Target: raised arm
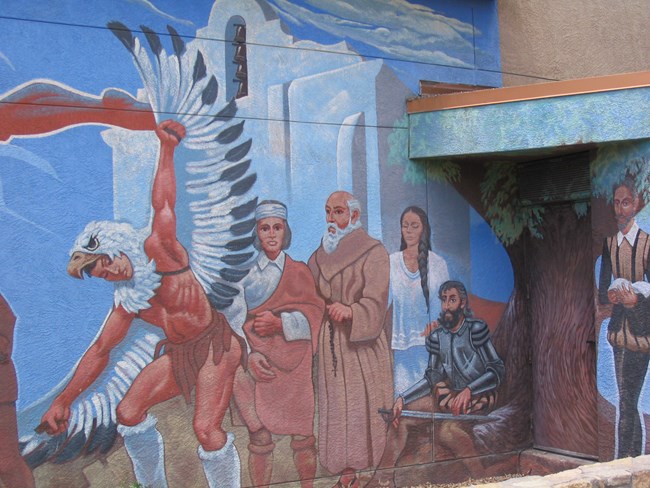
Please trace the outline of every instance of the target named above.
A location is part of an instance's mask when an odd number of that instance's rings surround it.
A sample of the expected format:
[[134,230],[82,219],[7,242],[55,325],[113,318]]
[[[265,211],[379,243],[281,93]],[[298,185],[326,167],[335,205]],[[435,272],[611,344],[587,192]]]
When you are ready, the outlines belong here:
[[41,81],[27,83],[5,94],[0,94],[0,141],[6,141],[15,136],[22,137],[52,133],[71,127],[83,124],[96,124],[118,126],[133,130],[152,130],[155,126],[155,118],[149,105],[138,101],[127,93],[113,89],[106,90],[99,96],[83,93],[61,84]]
[[159,271],[173,271],[188,265],[188,254],[177,239],[175,206],[176,202],[176,182],[174,164],[174,153],[177,146],[185,135],[185,128],[178,122],[171,120],[166,120],[159,124],[155,131],[160,141],[160,150],[158,164],[154,178],[152,192],[152,199],[153,217],[151,234],[145,243],[145,251],[149,257],[155,259]]
[[43,416],[39,428],[44,430],[51,435],[59,434],[67,430],[70,413],[70,406],[78,396],[90,386],[99,376],[103,371],[108,363],[111,351],[119,344],[126,335],[135,315],[128,312],[119,305],[109,315],[98,338],[83,355],[70,381],[60,394],[56,397],[49,409]]

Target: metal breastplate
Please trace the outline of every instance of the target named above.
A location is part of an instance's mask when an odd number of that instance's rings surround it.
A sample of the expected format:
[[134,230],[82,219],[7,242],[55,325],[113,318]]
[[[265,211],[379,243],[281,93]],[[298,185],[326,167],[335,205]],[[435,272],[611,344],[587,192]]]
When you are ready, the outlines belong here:
[[441,361],[444,369],[447,376],[450,388],[457,391],[463,389],[486,372],[485,364],[480,356],[472,347],[470,330],[466,322],[456,334],[441,331],[439,335]]

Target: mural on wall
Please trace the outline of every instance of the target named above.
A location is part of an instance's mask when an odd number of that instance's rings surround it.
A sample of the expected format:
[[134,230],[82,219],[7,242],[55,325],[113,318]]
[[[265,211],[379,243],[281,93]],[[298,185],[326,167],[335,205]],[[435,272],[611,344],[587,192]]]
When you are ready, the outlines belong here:
[[[315,476],[317,467],[317,450],[314,432],[315,398],[312,378],[313,356],[317,351],[319,334],[325,303],[317,291],[312,274],[304,263],[293,260],[285,251],[291,245],[292,235],[285,204],[275,200],[263,200],[255,209],[255,246],[260,252],[255,264],[241,283],[247,311],[243,330],[250,349],[247,366],[238,368],[233,391],[235,404],[231,406],[234,415],[240,414],[249,433],[248,456],[248,468],[252,486],[268,486],[272,478],[275,446],[273,435],[291,435],[290,445],[297,474],[303,484],[308,485]],[[231,319],[231,324],[236,328],[238,323]]]
[[650,345],[650,331],[647,324],[646,303],[650,289],[648,282],[648,258],[649,250],[647,229],[649,224],[646,207],[649,191],[647,161],[648,143],[603,146],[599,151],[592,170],[594,195],[598,200],[598,213],[594,212],[594,227],[599,231],[593,235],[599,240],[599,249],[595,248],[598,295],[597,324],[599,328],[598,341],[598,367],[599,419],[601,432],[601,456],[608,459],[642,455],[647,452],[647,429],[650,412],[650,399],[647,394],[647,374]]
[[6,300],[0,294],[0,392],[0,453],[0,480],[7,486],[22,486],[28,488],[34,487],[34,478],[27,464],[21,456],[18,443],[15,401],[18,395],[17,380],[14,366],[11,358],[15,323],[16,319]]
[[[502,427],[516,415],[511,388],[517,365],[505,355],[509,332],[501,332],[513,283],[505,254],[467,195],[448,184],[416,185],[390,155],[405,157],[403,102],[422,79],[497,85],[498,49],[492,5],[457,3],[220,1],[187,9],[188,21],[164,12],[177,10],[172,3],[109,10],[84,11],[75,24],[104,22],[108,29],[96,33],[95,51],[63,49],[80,54],[67,70],[44,63],[7,78],[0,88],[0,157],[16,165],[2,175],[2,228],[2,251],[7,268],[0,287],[19,317],[15,351],[20,387],[18,423],[23,455],[43,483],[82,485],[84,479],[136,480],[144,486],[259,486],[293,480],[312,487],[314,478],[328,477],[344,486],[395,481],[393,467],[505,452],[524,441],[527,425],[516,425],[506,440]],[[394,415],[394,400],[435,377],[425,396]],[[450,384],[450,371],[459,369],[456,353],[473,357],[462,385]],[[479,475],[484,466],[462,463],[445,476]],[[444,346],[450,333],[464,337],[463,352]],[[15,17],[31,17],[30,6],[15,5]],[[50,33],[56,47],[67,42],[57,31]],[[25,198],[29,188],[40,188],[39,198]],[[34,274],[21,273],[25,262],[33,263]],[[452,278],[454,287],[440,291],[440,285]],[[479,62],[487,70],[466,70]],[[82,284],[69,279],[97,277]],[[2,60],[19,59],[3,51]]]
[[318,346],[319,368],[318,374],[319,408],[319,456],[321,464],[331,473],[341,473],[340,482],[345,486],[358,486],[356,471],[374,467],[384,450],[386,438],[386,427],[378,411],[391,403],[393,390],[392,368],[389,341],[386,331],[390,323],[388,304],[389,282],[389,263],[388,254],[381,242],[368,236],[360,221],[361,208],[357,199],[347,192],[337,191],[329,197],[325,205],[327,228],[320,246],[311,257],[308,264],[315,278],[317,289],[327,305]]
[[[489,328],[483,320],[473,318],[466,287],[462,282],[448,280],[439,286],[439,296],[442,310],[437,320],[428,326],[426,331],[433,329],[427,336],[425,350],[429,355],[427,367],[422,369],[421,378],[400,393],[391,410],[382,410],[386,421],[390,424],[386,448],[375,476],[381,484],[392,484],[394,476],[392,469],[403,454],[408,436],[408,427],[416,426],[409,418],[427,418],[424,413],[433,411],[433,422],[438,421],[440,427],[434,430],[433,445],[435,449],[434,460],[463,459],[470,477],[485,476],[485,469],[476,458],[478,454],[474,443],[473,428],[477,423],[489,422],[497,419],[486,415],[496,407],[497,390],[504,378],[504,364],[491,342]],[[415,410],[405,410],[406,406]],[[430,401],[433,394],[433,407]]]
[[[466,162],[454,160],[424,164],[402,161],[405,177],[416,184],[426,184],[430,189],[446,184],[452,185],[471,207],[479,220],[488,224],[503,246],[500,251],[505,254],[513,272],[513,291],[494,324],[489,319],[491,307],[474,315],[487,321],[492,331],[491,339],[497,353],[504,363],[504,380],[497,391],[496,408],[488,415],[498,417],[499,421],[474,426],[473,437],[476,450],[486,449],[482,441],[496,443],[505,450],[532,444],[528,422],[532,411],[535,418],[535,441],[541,445],[591,455],[597,452],[598,435],[594,397],[595,378],[588,366],[595,363],[595,355],[589,341],[592,334],[591,256],[583,251],[585,241],[591,236],[589,206],[584,202],[554,206],[540,205],[522,206],[519,201],[519,186],[516,162],[483,160]],[[543,373],[535,377],[535,396],[537,405],[533,408],[532,364],[537,361]],[[478,311],[477,301],[470,295],[469,304]],[[522,327],[522,316],[531,324],[530,328]],[[565,399],[558,409],[558,394]],[[581,426],[567,431],[566,425]],[[473,267],[484,260],[472,260]],[[584,303],[590,306],[576,307],[575,303]],[[473,281],[472,291],[476,292],[476,285]]]
[[[400,218],[401,237],[400,250],[390,255],[390,288],[393,306],[393,316],[391,345],[394,363],[394,388],[396,392],[403,392],[420,378],[428,363],[428,354],[424,346],[429,324],[434,325],[430,317],[437,318],[440,313],[440,304],[436,294],[441,284],[449,279],[448,266],[443,258],[431,250],[431,229],[427,214],[424,210],[414,205],[404,209]],[[423,329],[422,324],[428,325]]]

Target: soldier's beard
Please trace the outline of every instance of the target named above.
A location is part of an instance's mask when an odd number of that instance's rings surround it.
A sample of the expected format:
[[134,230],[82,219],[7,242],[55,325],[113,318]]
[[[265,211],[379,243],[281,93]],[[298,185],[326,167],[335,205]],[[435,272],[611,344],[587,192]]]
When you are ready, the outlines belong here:
[[[355,223],[349,222],[347,226],[344,229],[340,229],[336,224],[328,224],[322,239],[323,250],[328,254],[330,254],[336,250],[339,244],[341,239],[355,230],[361,227],[361,222],[359,218]],[[335,232],[330,232],[330,228],[334,228]]]
[[464,311],[460,308],[455,311],[451,312],[446,312],[442,311],[438,319],[438,323],[447,330],[451,329],[457,325],[463,312]]

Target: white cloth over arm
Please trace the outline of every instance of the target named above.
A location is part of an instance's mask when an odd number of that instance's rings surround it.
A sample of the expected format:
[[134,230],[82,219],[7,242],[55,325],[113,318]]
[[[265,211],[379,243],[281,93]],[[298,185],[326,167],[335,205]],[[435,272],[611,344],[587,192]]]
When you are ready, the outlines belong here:
[[[256,263],[242,282],[246,304],[249,309],[256,308],[268,300],[277,288],[283,273],[285,261],[285,253],[281,252],[275,260],[271,260],[261,251]],[[311,339],[311,330],[307,319],[299,310],[280,313],[284,336],[287,341]]]

